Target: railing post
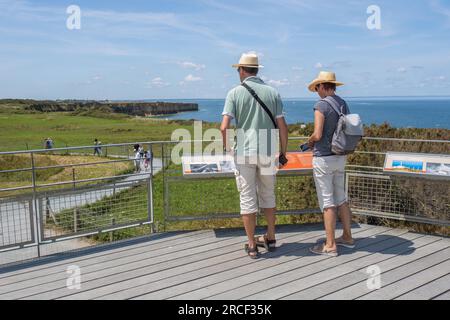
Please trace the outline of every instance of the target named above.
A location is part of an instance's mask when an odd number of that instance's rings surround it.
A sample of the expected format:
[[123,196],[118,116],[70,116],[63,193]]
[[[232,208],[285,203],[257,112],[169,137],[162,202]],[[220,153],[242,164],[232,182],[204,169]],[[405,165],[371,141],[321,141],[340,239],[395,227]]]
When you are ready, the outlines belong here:
[[48,195],[46,198],[46,212],[45,210],[46,214],[46,221],[49,221],[50,217],[50,201]]
[[38,258],[39,257],[41,256],[40,251],[40,243],[41,225],[39,216],[39,209],[37,203],[37,195],[36,188],[37,190],[36,179],[36,174],[35,163],[34,154],[35,153],[31,152],[31,156],[32,176],[33,198],[33,203],[35,211],[35,222],[36,238]]
[[74,191],[76,187],[75,176],[75,169],[76,168],[72,167],[72,177],[73,187]]
[[163,230],[165,233],[166,229],[166,220],[168,213],[168,188],[168,184],[166,180],[165,168],[164,143],[161,143],[161,163],[162,169],[161,167],[162,172],[163,188]]
[[[110,242],[113,242],[114,239],[113,234],[114,231],[110,231]],[[113,216],[111,219],[111,226],[113,227],[115,224],[115,219]]]
[[77,207],[75,207],[73,213],[74,211],[74,233],[77,233],[78,231],[78,212]]
[[148,216],[151,221],[150,229],[150,233],[154,233],[155,232],[154,227],[154,213],[153,192],[153,155],[152,144],[149,144],[148,152],[149,152],[148,156],[150,156],[150,175],[148,181]]

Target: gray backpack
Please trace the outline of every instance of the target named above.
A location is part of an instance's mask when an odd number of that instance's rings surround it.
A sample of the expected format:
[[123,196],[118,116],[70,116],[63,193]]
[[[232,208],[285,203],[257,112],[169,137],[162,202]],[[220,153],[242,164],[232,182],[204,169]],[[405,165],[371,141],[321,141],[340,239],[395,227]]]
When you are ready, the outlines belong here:
[[332,152],[336,155],[345,155],[353,153],[364,134],[362,120],[358,114],[344,114],[344,106],[342,105],[340,106],[336,100],[330,96],[329,96],[322,100],[329,103],[333,109],[339,116],[337,126],[333,136],[331,146]]

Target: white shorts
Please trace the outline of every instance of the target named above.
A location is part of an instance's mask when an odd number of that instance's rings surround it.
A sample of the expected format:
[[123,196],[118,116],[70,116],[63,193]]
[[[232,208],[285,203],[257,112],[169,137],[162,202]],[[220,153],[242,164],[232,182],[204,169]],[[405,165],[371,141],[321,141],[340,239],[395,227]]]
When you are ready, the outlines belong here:
[[236,163],[236,178],[237,188],[240,194],[240,209],[242,215],[257,213],[260,208],[276,208],[275,193],[276,175],[264,172],[264,167],[262,167],[260,163],[254,164],[242,164]]
[[347,157],[345,156],[328,156],[324,157],[313,157],[313,174],[320,208],[322,212],[327,208],[338,207],[347,202],[347,197],[345,189],[345,168]]

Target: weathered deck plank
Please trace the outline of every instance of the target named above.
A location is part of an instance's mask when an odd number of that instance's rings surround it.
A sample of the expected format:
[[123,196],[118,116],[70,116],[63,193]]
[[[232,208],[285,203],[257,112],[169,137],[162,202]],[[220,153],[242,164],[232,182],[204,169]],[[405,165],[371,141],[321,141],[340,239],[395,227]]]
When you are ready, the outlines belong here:
[[[292,258],[288,257],[280,257],[279,263],[276,267],[266,268],[249,273],[237,274],[234,278],[225,280],[218,283],[209,285],[191,292],[181,295],[172,297],[176,299],[238,299],[250,294],[250,292],[260,292],[258,286],[268,283],[269,288],[273,277],[284,276],[278,281],[289,282],[292,276],[296,276],[297,272],[300,268],[325,259],[327,258],[323,256],[311,257],[308,252],[309,246],[303,246],[298,252],[297,257]],[[366,239],[381,232],[385,232],[386,228],[380,228],[376,227],[369,229],[363,230],[359,232],[355,232],[354,235],[363,246]]]
[[[298,266],[289,272],[279,273],[262,281],[256,281],[254,284],[232,290],[219,295],[210,297],[210,299],[229,299],[234,296],[238,299],[271,299],[274,292],[270,292],[271,289],[278,288],[280,298],[288,294],[290,291],[284,291],[284,287],[289,285],[292,281],[297,281],[306,288],[308,287],[306,278],[342,265],[369,256],[374,252],[383,251],[406,242],[408,240],[397,237],[400,235],[407,235],[403,230],[395,230],[381,229],[378,233],[358,241],[357,248],[354,252],[345,248],[345,253],[337,258],[332,258],[321,256],[316,256],[306,252],[307,256],[303,259],[309,263],[304,266]],[[320,273],[316,278],[319,283],[326,280],[322,278]],[[294,292],[301,290],[300,285],[293,287]],[[330,273],[338,277],[343,276],[338,273]]]
[[[250,260],[241,249],[246,239],[243,229],[226,229],[162,234],[139,240],[103,247],[74,254],[0,269],[0,299],[450,299],[450,242],[448,238],[429,236],[398,229],[365,225],[361,225],[353,229],[357,242],[355,250],[340,248],[340,255],[336,258],[312,255],[308,250],[324,233],[322,224],[279,226],[278,247],[275,252],[263,253],[259,260]],[[70,290],[66,287],[67,269],[71,264],[81,268],[82,283],[81,290]],[[368,276],[366,270],[369,265],[380,266],[382,286],[379,290],[368,290],[366,283]]]
[[[450,267],[450,250],[448,247],[447,249],[440,251],[434,253],[421,259],[417,260],[384,275],[384,278],[388,278],[390,282],[389,285],[386,284],[380,289],[365,295],[359,298],[364,300],[383,299],[394,299],[402,294],[443,276],[449,273]],[[443,292],[450,288],[450,283],[448,283],[448,286]],[[405,274],[409,274],[409,276],[402,278]]]
[[398,300],[428,300],[432,299],[441,295],[449,289],[450,283],[450,274],[446,274],[446,275],[440,278],[434,280],[418,288],[416,288],[396,298]]
[[[200,245],[200,243],[195,241],[190,241],[191,247],[184,250],[179,250],[171,254],[166,254],[159,256],[154,255],[149,257],[144,253],[139,261],[129,261],[129,263],[123,263],[104,269],[97,266],[92,270],[83,268],[83,286],[82,291],[85,292],[101,287],[123,282],[130,279],[138,279],[141,277],[151,277],[156,280],[163,279],[167,273],[176,274],[183,274],[186,270],[185,265],[192,265],[192,269],[197,269],[203,267],[200,265],[208,266],[228,260],[232,260],[242,255],[236,246],[244,241],[244,236],[234,233],[230,233],[225,237],[221,237],[219,242],[216,238],[211,238],[209,244]],[[28,298],[38,298],[53,299],[71,295],[75,293],[66,288],[65,283],[65,276],[59,283],[45,284],[46,293],[38,292],[38,296],[31,296],[28,293]],[[280,234],[280,238],[288,238],[297,235],[299,231],[286,229]],[[147,251],[152,252],[151,246],[149,246]],[[311,226],[311,228],[316,228],[316,226]],[[82,294],[78,291],[77,295]]]
[[[251,260],[243,254],[242,243],[235,246],[236,255],[235,259],[226,260],[224,261],[219,259],[219,263],[209,265],[205,268],[199,269],[192,269],[188,266],[184,270],[177,272],[177,274],[170,273],[161,278],[152,274],[147,275],[136,279],[136,278],[118,283],[111,284],[98,290],[94,290],[85,294],[76,295],[69,298],[89,298],[122,299],[128,299],[143,294],[160,290],[193,280],[204,277],[210,273],[218,273],[235,268],[242,264],[247,265],[252,264],[256,261]],[[309,237],[320,236],[321,230],[316,230],[298,234],[288,238],[288,242],[292,243]],[[284,239],[280,239],[281,244]]]

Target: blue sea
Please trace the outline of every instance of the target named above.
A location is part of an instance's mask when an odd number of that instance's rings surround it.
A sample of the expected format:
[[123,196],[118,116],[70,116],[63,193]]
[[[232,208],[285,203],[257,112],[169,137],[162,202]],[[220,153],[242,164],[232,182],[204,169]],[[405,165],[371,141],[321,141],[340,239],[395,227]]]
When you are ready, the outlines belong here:
[[[352,113],[358,113],[366,124],[381,124],[385,122],[389,123],[392,127],[439,128],[450,129],[450,97],[399,97],[350,98],[343,97],[347,102]],[[184,112],[173,115],[166,115],[162,118],[188,120],[192,119],[213,122],[220,122],[224,103],[223,99],[176,99],[163,101],[199,103],[199,111],[193,112]],[[306,123],[313,122],[313,106],[316,100],[306,99],[284,99],[283,102],[286,119],[289,124],[298,123]],[[158,101],[156,100],[145,100],[148,101]]]

